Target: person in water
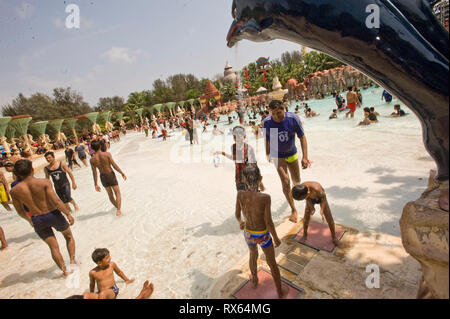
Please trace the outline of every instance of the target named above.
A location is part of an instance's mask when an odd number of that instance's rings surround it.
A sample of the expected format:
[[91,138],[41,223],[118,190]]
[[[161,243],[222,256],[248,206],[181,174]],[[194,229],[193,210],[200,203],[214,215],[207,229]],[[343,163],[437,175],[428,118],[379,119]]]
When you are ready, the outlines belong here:
[[101,151],[101,143],[98,141],[93,141],[91,145],[95,153],[90,160],[94,181],[96,191],[98,192],[102,191],[98,185],[97,168],[100,173],[100,179],[102,184],[106,190],[108,194],[109,198],[111,202],[117,209],[116,216],[121,216],[121,204],[122,202],[120,189],[113,168],[122,175],[123,179],[126,180],[126,176],[115,162],[109,152],[105,152]]
[[77,141],[77,145],[75,148],[75,152],[79,153],[78,154],[79,159],[83,162],[84,166],[87,167],[88,165],[87,160],[87,156],[85,150],[86,150],[86,146],[83,144],[85,143],[81,144],[78,142]]
[[333,113],[329,116],[329,119],[336,119],[338,118],[337,111],[336,109],[333,109]]
[[306,204],[305,209],[303,223],[303,236],[300,240],[305,242],[307,240],[308,232],[308,228],[311,216],[313,216],[315,212],[315,205],[320,204],[320,213],[322,217],[322,221],[327,222],[331,233],[333,243],[338,246],[339,244],[338,240],[335,233],[335,225],[327,199],[325,191],[321,185],[317,182],[305,182],[301,184],[294,186],[292,190],[292,195],[295,200],[299,201],[306,200]]
[[48,179],[52,178],[56,193],[69,210],[71,210],[69,203],[71,203],[74,207],[75,211],[79,210],[78,206],[71,196],[71,188],[70,183],[67,177],[67,173],[72,181],[72,187],[75,191],[77,187],[74,176],[69,168],[66,163],[62,162],[56,161],[55,156],[53,152],[47,152],[44,156],[47,161],[50,164],[44,168],[46,178]]
[[[243,171],[244,167],[248,164],[257,165],[255,152],[253,148],[245,142],[246,134],[245,128],[241,126],[236,126],[232,131],[233,137],[235,142],[231,148],[231,155],[224,152],[215,152],[214,155],[221,155],[235,162],[235,179],[236,187],[237,191],[246,190],[247,186],[243,178]],[[265,189],[264,185],[261,180],[260,188],[264,191]]]
[[[257,270],[258,250],[257,244],[261,247],[266,257],[267,264],[269,265],[279,298],[284,298],[288,292],[288,287],[282,283],[279,269],[275,259],[275,251],[274,247],[280,246],[281,242],[278,236],[272,219],[271,210],[271,199],[270,195],[261,193],[259,187],[262,179],[259,168],[253,165],[247,165],[243,171],[245,182],[247,186],[247,190],[239,191],[237,195],[235,215],[240,227],[244,232],[244,237],[249,249],[249,266],[251,273],[251,281],[255,289],[258,284]],[[241,217],[241,211],[244,217],[243,221]]]
[[397,105],[394,105],[394,110],[396,111],[392,113],[391,116],[394,117],[401,117],[406,115],[406,114],[403,109],[402,111],[400,104],[399,106],[399,104],[395,104]]
[[[370,108],[366,107],[364,109],[364,120],[359,123],[358,125],[361,126],[365,126],[369,125],[373,123],[377,123],[378,121],[375,114],[372,114],[371,116]],[[373,119],[375,120],[372,120]]]
[[356,110],[356,106],[361,107],[361,103],[356,92],[354,92],[352,87],[348,87],[347,100],[347,107],[349,108],[349,112],[346,113],[346,118],[348,118],[348,115],[351,115],[351,118],[354,118],[354,114]]
[[[69,274],[65,265],[64,260],[60,252],[57,240],[52,229],[53,228],[62,233],[66,241],[66,245],[69,255],[71,264],[76,264],[75,259],[75,241],[70,228],[74,224],[74,220],[69,209],[64,204],[55,193],[52,183],[47,179],[39,179],[34,177],[34,170],[32,166],[32,162],[28,160],[20,160],[15,164],[13,173],[21,181],[11,189],[11,195],[14,206],[19,216],[26,220],[34,229],[38,236],[49,246],[53,260],[62,271],[66,278]],[[24,209],[24,205],[30,208],[30,216]],[[62,211],[67,218],[67,221],[61,213]]]
[[382,94],[381,100],[383,100],[384,99],[388,104],[392,102],[393,96],[385,90],[384,90]]
[[93,261],[98,265],[89,272],[90,284],[90,293],[94,293],[96,284],[98,288],[98,299],[116,299],[119,293],[119,289],[116,284],[114,277],[114,273],[115,273],[124,280],[126,284],[134,283],[134,279],[128,279],[126,275],[120,270],[116,263],[111,261],[111,257],[108,249],[97,249],[93,252],[92,257]]

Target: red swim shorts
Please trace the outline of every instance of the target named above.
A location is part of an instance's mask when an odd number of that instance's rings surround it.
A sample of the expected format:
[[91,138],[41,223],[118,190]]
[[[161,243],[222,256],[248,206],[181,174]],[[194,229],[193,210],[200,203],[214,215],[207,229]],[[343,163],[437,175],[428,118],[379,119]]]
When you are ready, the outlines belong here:
[[348,103],[347,106],[350,110],[353,114],[356,110],[356,103],[354,102],[352,103]]

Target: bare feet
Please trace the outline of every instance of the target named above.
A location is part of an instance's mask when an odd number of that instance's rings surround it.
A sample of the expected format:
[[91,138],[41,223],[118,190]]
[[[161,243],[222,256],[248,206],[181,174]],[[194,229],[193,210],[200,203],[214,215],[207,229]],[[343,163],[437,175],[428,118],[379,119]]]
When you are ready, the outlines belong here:
[[76,204],[74,205],[75,211],[79,211],[79,206]]
[[0,250],[6,250],[8,247],[7,243],[6,245],[2,245],[0,248]]
[[136,299],[149,299],[152,294],[154,291],[154,287],[153,283],[149,283],[148,279],[144,284],[142,289],[139,295]]
[[279,291],[278,294],[279,298],[282,299],[286,298],[288,294],[289,290],[289,288],[286,284],[282,283],[281,286],[281,294]]
[[335,238],[332,239],[332,240],[334,244],[338,247],[340,247],[340,241]]
[[117,216],[122,216],[122,214],[120,210],[117,210],[116,215]]
[[289,221],[294,222],[292,223],[297,223],[298,218],[298,214],[297,211],[293,211],[289,219]]
[[305,235],[303,235],[300,240],[302,242],[306,242],[307,240],[307,234]]
[[258,276],[257,278],[257,274],[252,275],[254,274],[252,274],[250,277],[250,280],[254,289],[256,289],[258,285],[259,281]]

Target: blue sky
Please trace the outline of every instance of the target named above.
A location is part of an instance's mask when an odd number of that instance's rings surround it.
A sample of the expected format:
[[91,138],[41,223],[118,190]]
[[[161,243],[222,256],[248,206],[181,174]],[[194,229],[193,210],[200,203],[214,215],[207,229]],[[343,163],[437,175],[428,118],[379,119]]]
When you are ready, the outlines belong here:
[[[28,96],[37,91],[50,94],[53,88],[69,86],[80,92],[91,105],[95,105],[100,97],[119,95],[126,98],[130,92],[151,89],[154,80],[179,73],[191,73],[199,77],[211,77],[222,72],[228,60],[234,68],[238,69],[262,56],[277,58],[284,52],[301,49],[299,45],[279,40],[267,43],[240,42],[237,49],[226,47],[226,37],[231,21],[231,0],[90,0],[66,1],[0,0],[0,105],[8,104],[20,92]],[[69,3],[77,4],[80,9],[80,29],[66,29],[65,22],[68,15],[65,10]]]

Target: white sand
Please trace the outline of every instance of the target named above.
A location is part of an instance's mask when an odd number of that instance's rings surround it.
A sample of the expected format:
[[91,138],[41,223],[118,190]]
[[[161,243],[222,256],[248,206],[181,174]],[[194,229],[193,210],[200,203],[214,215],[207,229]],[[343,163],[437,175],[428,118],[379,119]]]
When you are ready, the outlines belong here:
[[[76,221],[72,229],[76,242],[76,255],[80,264],[77,277],[71,282],[60,277],[61,273],[52,260],[46,244],[39,239],[31,227],[14,212],[0,214],[0,224],[4,229],[9,245],[8,250],[0,252],[0,298],[62,298],[87,291],[89,287],[88,271],[95,266],[90,256],[95,248],[109,248],[112,258],[129,278],[136,278],[136,282],[128,286],[116,276],[120,290],[119,298],[134,298],[145,280],[149,279],[156,285],[155,298],[205,298],[214,281],[247,254],[247,248],[234,216],[235,201],[234,164],[224,160],[218,169],[212,163],[211,151],[223,148],[228,152],[232,142],[230,136],[208,143],[209,133],[204,135],[204,145],[191,148],[183,138],[173,138],[167,142],[146,139],[143,133],[131,133],[112,147],[111,152],[129,179],[125,182],[118,176],[123,198],[123,217],[117,218],[104,189],[99,193],[95,192],[90,168],[76,169],[75,174],[79,189],[71,193],[80,206],[80,211],[74,215]],[[400,236],[398,223],[405,203],[417,199],[426,186],[429,170],[436,166],[424,149],[419,121],[412,115],[401,121],[384,118],[378,126],[354,128],[358,120],[339,120],[330,127],[326,113],[322,118],[306,119],[305,126],[313,168],[301,172],[303,181],[316,179],[325,187],[334,217],[337,222],[363,230],[370,230]],[[263,142],[260,138],[257,147],[265,184],[272,197],[272,210],[276,225],[288,218],[290,211],[281,190],[281,184],[274,168],[265,162]],[[67,262],[68,256],[63,237],[57,234],[61,251]],[[388,115],[392,110],[392,105],[377,109]],[[202,151],[204,155],[203,161],[192,162]],[[304,203],[298,203],[299,214],[303,213]],[[255,139],[250,139],[249,143],[256,147]]]

